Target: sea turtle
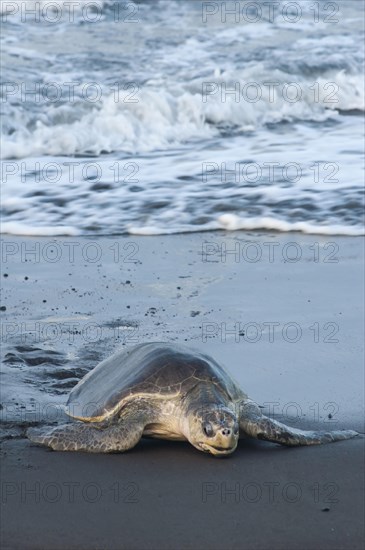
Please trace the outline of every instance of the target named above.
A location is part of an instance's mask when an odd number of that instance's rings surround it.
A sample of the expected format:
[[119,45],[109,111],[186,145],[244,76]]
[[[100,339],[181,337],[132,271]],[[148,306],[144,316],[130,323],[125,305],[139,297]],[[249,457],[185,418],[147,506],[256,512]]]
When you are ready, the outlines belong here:
[[229,455],[236,449],[239,437],[248,436],[289,446],[318,444],[347,439],[357,436],[357,432],[351,430],[326,432],[303,431],[289,427],[263,415],[259,406],[242,391],[227,372],[211,357],[178,344],[156,342],[142,344],[126,349],[103,361],[84,377],[71,391],[66,407],[67,414],[78,421],[51,428],[30,428],[27,433],[30,440],[59,451],[124,452],[134,447],[143,436],[174,440],[187,440],[199,450],[218,456]]

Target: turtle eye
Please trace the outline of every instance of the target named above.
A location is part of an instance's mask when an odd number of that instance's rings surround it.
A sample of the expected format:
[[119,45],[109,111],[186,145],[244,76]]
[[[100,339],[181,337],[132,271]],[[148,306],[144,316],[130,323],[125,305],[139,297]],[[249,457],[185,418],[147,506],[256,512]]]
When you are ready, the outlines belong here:
[[211,424],[207,423],[205,425],[204,423],[203,430],[204,432],[207,437],[212,437],[214,432],[212,427]]

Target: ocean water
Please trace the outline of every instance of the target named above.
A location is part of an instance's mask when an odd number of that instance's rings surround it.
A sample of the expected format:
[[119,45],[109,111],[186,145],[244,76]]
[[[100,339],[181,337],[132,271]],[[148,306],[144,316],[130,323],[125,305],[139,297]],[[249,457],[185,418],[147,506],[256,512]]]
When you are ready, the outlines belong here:
[[359,0],[275,2],[206,2],[187,0],[163,0],[127,2],[118,0],[74,1],[51,1],[1,2],[3,67],[1,72],[2,158],[2,231],[9,234],[54,236],[59,235],[165,234],[216,229],[265,229],[329,235],[363,235],[364,127],[364,4]]

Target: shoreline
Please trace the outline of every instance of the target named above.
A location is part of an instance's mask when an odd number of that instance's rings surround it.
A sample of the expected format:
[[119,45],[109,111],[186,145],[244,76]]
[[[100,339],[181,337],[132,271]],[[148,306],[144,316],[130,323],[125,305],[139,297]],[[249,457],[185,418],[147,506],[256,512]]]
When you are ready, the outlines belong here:
[[[335,238],[365,238],[365,227],[360,233],[360,228],[354,232],[345,233],[328,231],[320,232],[309,232],[294,228],[279,229],[262,227],[235,227],[234,223],[235,219],[234,215],[228,214],[231,218],[231,227],[210,228],[195,230],[177,230],[176,232],[146,233],[140,232],[137,227],[135,232],[111,233],[81,233],[52,233],[48,234],[26,233],[18,233],[14,232],[0,231],[0,239],[4,238],[11,239],[9,238],[53,239],[68,238],[93,239],[124,238],[129,237],[146,238],[144,237],[160,238],[178,236],[213,234],[220,236],[235,238],[236,234],[241,235],[266,235],[279,236],[291,235],[301,237]],[[318,226],[324,230],[329,229],[328,226]],[[348,226],[349,230],[352,227]]]

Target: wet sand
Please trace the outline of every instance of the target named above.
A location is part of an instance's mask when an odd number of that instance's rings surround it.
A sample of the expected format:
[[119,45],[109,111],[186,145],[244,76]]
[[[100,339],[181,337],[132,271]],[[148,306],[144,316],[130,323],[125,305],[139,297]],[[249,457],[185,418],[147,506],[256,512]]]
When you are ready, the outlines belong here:
[[230,459],[214,459],[196,451],[186,444],[155,441],[145,441],[132,451],[123,455],[90,455],[82,453],[58,453],[34,447],[24,440],[6,441],[3,447],[2,486],[2,549],[159,549],[201,548],[224,549],[291,549],[295,550],[330,549],[361,549],[364,538],[363,460],[365,443],[360,439],[314,448],[287,449],[259,442],[244,442]]
[[[121,346],[152,340],[179,341],[205,351],[223,363],[249,395],[275,416],[297,427],[321,429],[352,428],[364,433],[363,348],[363,239],[294,235],[215,233],[160,237],[111,237],[107,239],[43,239],[6,237],[3,241],[2,360],[1,416],[2,440],[1,490],[2,494],[1,547],[12,549],[166,548],[321,549],[362,548],[364,533],[364,437],[321,447],[289,449],[262,442],[244,440],[230,459],[214,459],[183,443],[145,440],[125,455],[90,455],[82,453],[58,453],[34,446],[23,437],[26,425],[62,421],[61,407],[69,390],[84,373]],[[74,258],[68,255],[73,246]]]

